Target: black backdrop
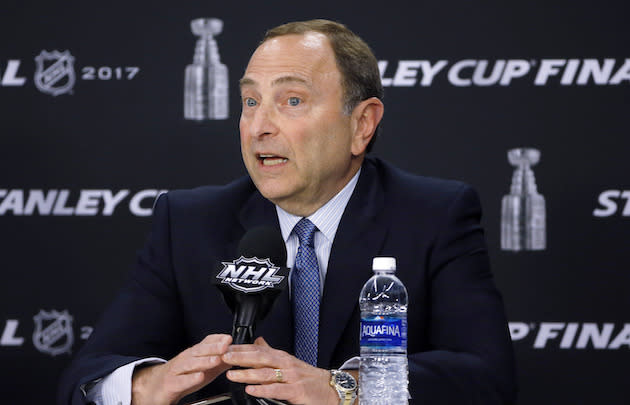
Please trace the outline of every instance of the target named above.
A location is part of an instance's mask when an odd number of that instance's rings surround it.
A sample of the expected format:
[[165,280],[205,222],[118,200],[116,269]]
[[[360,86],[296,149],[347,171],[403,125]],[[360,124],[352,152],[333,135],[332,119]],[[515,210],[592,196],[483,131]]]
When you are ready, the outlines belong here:
[[[251,53],[265,29],[290,20],[323,17],[343,22],[369,42],[381,62],[386,89],[384,131],[373,152],[414,173],[464,180],[478,188],[484,207],[484,222],[496,280],[504,295],[517,355],[521,404],[628,404],[627,386],[630,342],[629,214],[630,184],[628,177],[630,76],[628,7],[623,3],[575,1],[564,4],[483,5],[466,2],[407,3],[279,2],[274,7],[258,2],[53,2],[4,2],[0,7],[0,246],[2,277],[0,289],[0,404],[52,403],[59,374],[83,343],[96,319],[123,281],[149,228],[151,203],[158,191],[207,184],[222,184],[245,173],[240,157],[238,134],[238,82]],[[192,62],[196,40],[189,23],[200,16],[223,20],[223,32],[216,37],[222,62],[229,71],[229,119],[196,121],[184,119],[184,72]],[[501,200],[510,191],[513,169],[507,159],[507,151],[520,146],[540,150],[540,162],[533,167],[538,191],[546,200],[545,250],[501,250]],[[39,65],[35,58],[57,50]],[[442,65],[431,81],[426,72]]]

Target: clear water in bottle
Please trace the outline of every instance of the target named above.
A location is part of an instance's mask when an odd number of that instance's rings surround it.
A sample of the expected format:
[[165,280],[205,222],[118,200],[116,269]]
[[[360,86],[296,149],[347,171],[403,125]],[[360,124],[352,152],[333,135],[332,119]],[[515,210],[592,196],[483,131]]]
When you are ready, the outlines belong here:
[[373,265],[374,276],[367,281],[362,290],[359,300],[361,312],[360,350],[359,401],[360,405],[377,405],[408,404],[407,324],[407,292],[405,287],[395,275],[396,263],[394,258],[374,258]]

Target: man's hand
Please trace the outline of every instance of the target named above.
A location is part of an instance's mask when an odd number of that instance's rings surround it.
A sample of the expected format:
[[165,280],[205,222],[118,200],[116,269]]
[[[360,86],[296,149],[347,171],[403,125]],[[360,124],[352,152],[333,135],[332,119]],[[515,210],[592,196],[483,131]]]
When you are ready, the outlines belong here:
[[294,357],[283,351],[271,348],[260,336],[253,345],[232,345],[222,357],[225,363],[236,366],[249,367],[250,369],[228,371],[227,378],[232,381],[250,384],[246,388],[246,392],[252,396],[270,398],[287,401],[293,404],[328,404],[335,405],[339,404],[339,397],[335,390],[329,385],[330,377],[330,371],[314,367]]
[[231,336],[227,335],[216,334],[207,336],[203,341],[185,350],[166,363],[142,368],[134,372],[132,380],[132,405],[170,405],[175,403],[185,396],[198,390],[212,381],[223,372],[232,367],[221,360],[221,355],[225,354],[232,341]]

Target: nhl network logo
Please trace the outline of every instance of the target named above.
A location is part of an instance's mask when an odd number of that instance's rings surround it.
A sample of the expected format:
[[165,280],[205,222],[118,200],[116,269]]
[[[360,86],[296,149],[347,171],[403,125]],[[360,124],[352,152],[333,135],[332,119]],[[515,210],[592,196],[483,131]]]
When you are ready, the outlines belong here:
[[67,310],[60,312],[53,310],[49,312],[42,310],[33,317],[35,324],[35,330],[33,334],[33,343],[40,352],[55,356],[65,353],[70,353],[74,340],[74,336],[72,326],[72,317]]
[[55,96],[71,92],[75,82],[74,58],[68,50],[61,52],[55,50],[51,52],[43,51],[35,58],[36,64],[36,70],[34,80],[36,87],[43,92]]
[[275,276],[280,268],[275,266],[268,258],[263,260],[256,257],[248,258],[242,256],[233,262],[222,262],[223,268],[216,277],[223,280],[221,282],[229,285],[235,289],[247,293],[251,293],[261,291],[275,286],[281,283],[285,276]]
[[186,67],[185,76],[184,113],[185,119],[198,121],[207,120],[220,120],[229,118],[229,98],[228,71],[226,66],[220,62],[220,57],[218,47],[214,37],[222,32],[223,26],[223,20],[212,18],[200,18],[191,21],[191,31],[200,38],[197,40],[192,64]]
[[535,165],[540,160],[540,151],[532,148],[516,148],[508,151],[508,160],[515,168],[512,179],[510,194],[504,196],[502,202],[501,235],[501,249],[510,251],[533,250],[544,250],[546,246],[546,210],[544,197],[538,193],[534,175],[531,166]]

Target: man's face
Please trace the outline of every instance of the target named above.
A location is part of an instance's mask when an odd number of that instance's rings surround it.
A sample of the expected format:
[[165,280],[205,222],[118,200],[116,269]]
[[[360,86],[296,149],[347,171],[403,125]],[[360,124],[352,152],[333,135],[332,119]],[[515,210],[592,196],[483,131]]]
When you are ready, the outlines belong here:
[[336,65],[334,54],[327,38],[322,34],[313,32],[302,35],[289,35],[273,38],[262,44],[252,56],[241,83],[242,111],[240,122],[241,150],[244,162],[251,177],[259,190],[265,197],[289,212],[302,216],[310,215],[336,194],[356,172],[362,161],[352,155],[352,129],[350,116],[343,114],[341,75]]

